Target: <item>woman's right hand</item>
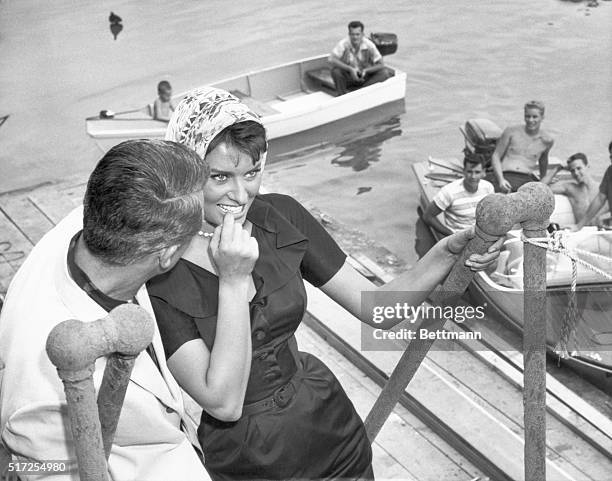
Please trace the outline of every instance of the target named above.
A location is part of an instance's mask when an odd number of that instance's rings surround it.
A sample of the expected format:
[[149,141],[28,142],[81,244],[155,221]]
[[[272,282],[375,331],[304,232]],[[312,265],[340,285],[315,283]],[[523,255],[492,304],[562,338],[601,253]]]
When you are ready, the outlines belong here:
[[210,247],[212,258],[217,270],[219,278],[225,280],[236,280],[247,279],[251,273],[258,257],[258,245],[256,239],[238,223],[236,223],[234,218],[230,213],[224,216],[223,224],[216,228],[210,242]]

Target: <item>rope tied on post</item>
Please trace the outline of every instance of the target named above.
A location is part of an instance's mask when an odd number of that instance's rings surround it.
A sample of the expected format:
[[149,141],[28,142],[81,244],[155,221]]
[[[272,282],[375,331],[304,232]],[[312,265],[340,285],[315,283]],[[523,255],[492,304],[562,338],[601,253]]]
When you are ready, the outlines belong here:
[[608,280],[612,280],[612,275],[584,259],[584,257],[590,257],[599,260],[603,262],[612,263],[612,258],[582,249],[568,247],[569,233],[562,231],[554,231],[550,237],[528,238],[523,235],[521,237],[522,241],[547,250],[556,253],[566,256],[571,262],[572,271],[569,295],[568,306],[562,321],[559,339],[554,349],[560,360],[575,356],[580,353],[574,349],[570,354],[568,348],[572,335],[575,342],[576,329],[578,322],[578,309],[576,291],[577,291],[578,271],[578,264]]

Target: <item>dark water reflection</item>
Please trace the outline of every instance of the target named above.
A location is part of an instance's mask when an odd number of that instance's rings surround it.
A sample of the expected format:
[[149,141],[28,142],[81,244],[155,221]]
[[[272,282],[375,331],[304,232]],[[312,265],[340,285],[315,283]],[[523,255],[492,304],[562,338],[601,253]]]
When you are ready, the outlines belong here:
[[331,164],[338,165],[342,167],[349,167],[358,172],[367,169],[370,164],[380,160],[382,149],[382,144],[386,141],[402,134],[400,120],[399,116],[395,116],[385,121],[370,126],[362,130],[354,131],[354,138],[338,145],[344,148],[340,153],[331,160]]
[[386,141],[402,134],[401,123],[401,117],[405,112],[405,103],[403,99],[313,129],[280,139],[275,139],[270,142],[270,150],[268,156],[268,164],[307,157],[330,148],[338,147],[344,150],[334,155],[330,162],[335,165],[352,167],[357,172],[365,169],[373,162],[379,161],[380,157],[382,144]]

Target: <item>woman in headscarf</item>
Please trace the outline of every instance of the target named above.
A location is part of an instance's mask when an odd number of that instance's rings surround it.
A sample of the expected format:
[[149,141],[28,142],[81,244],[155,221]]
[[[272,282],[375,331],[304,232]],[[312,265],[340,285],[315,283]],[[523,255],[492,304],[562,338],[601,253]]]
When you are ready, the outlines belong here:
[[[247,479],[373,479],[371,449],[361,420],[335,376],[318,358],[298,351],[294,335],[306,310],[306,297],[303,280],[308,280],[355,315],[361,317],[361,293],[374,287],[346,262],[346,256],[319,223],[293,198],[278,194],[258,194],[267,148],[265,131],[259,118],[235,97],[224,91],[208,87],[193,91],[179,104],[170,122],[166,138],[182,143],[196,150],[210,167],[210,176],[204,188],[205,218],[202,231],[173,270],[149,284],[149,290],[168,358],[168,365],[180,384],[203,408],[198,434],[209,473],[214,480]],[[251,344],[246,348],[243,342],[230,343],[231,335],[217,316],[230,293],[224,292],[209,253],[207,233],[225,222],[231,225],[230,217],[258,242],[259,256],[245,288],[249,302]],[[416,305],[445,277],[473,233],[466,231],[444,239],[411,270],[388,285],[386,289],[406,291],[406,302]],[[236,387],[225,397],[207,387],[209,371],[223,355],[236,358],[226,366],[225,377],[217,380]],[[498,255],[498,245],[489,254],[471,257],[469,262],[478,269],[488,266]],[[244,361],[244,351],[252,347],[250,363]]]

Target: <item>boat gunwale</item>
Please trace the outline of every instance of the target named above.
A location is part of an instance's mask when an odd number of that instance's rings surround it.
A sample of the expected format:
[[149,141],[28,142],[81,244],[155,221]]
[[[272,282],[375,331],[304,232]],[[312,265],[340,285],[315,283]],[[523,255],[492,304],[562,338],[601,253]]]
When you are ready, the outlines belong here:
[[[305,107],[291,112],[280,112],[261,116],[267,129],[271,125],[278,124],[285,121],[290,121],[306,114],[315,114],[342,104],[348,104],[357,100],[371,96],[376,93],[401,87],[401,95],[394,95],[380,103],[373,102],[368,104],[363,108],[357,109],[353,114],[391,103],[405,98],[407,73],[391,65],[387,66],[395,71],[395,75],[384,81],[334,97],[332,96],[323,104],[314,108]],[[120,116],[106,119],[96,118],[86,119],[86,129],[87,135],[95,139],[126,138],[131,138],[136,135],[151,136],[158,136],[162,130],[166,131],[166,125],[139,129],[118,131],[117,129],[98,132],[94,134],[89,132],[89,122],[96,123],[102,121],[114,122],[118,120],[135,122],[144,121],[156,121],[152,118],[126,118]],[[249,76],[273,71],[318,60],[324,60],[328,54],[308,57],[297,60],[252,71],[218,80],[213,83],[202,84],[201,87],[208,85],[217,88],[219,84],[229,83],[243,78],[249,83]],[[172,100],[179,101],[194,89],[190,89],[173,96]],[[303,131],[299,130],[278,136],[278,138]],[[304,129],[304,131],[329,122],[324,123]],[[347,116],[343,116],[331,121],[339,120]],[[153,103],[144,106],[152,108]],[[257,100],[257,97],[251,97]]]

